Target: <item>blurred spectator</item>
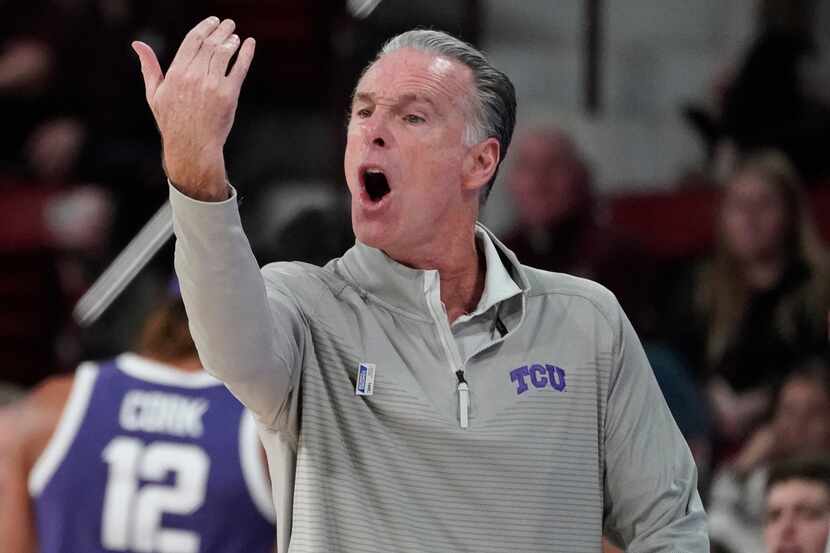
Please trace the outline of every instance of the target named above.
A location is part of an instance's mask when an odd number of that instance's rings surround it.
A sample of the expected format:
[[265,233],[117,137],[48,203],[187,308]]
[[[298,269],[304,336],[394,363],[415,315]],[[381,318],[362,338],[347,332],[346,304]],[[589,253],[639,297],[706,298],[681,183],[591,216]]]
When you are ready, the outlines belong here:
[[796,174],[784,157],[774,153],[765,153],[746,161],[726,186],[719,215],[718,238],[714,255],[694,271],[690,271],[670,305],[670,310],[664,325],[678,351],[685,355],[700,381],[705,383],[714,410],[715,426],[725,440],[739,440],[768,409],[772,391],[784,378],[795,360],[823,351],[826,343],[826,317],[830,287],[826,252],[818,237],[808,206],[804,202]]
[[662,343],[655,341],[646,341],[644,347],[648,359],[667,404],[677,425],[687,442],[698,469],[698,487],[705,504],[707,497],[712,457],[711,430],[710,412],[704,394],[692,376],[692,372],[683,359],[676,351]]
[[521,134],[512,149],[514,158],[506,178],[506,183],[516,209],[518,221],[514,229],[507,234],[504,242],[525,264],[547,270],[567,273],[591,279],[603,284],[616,294],[626,312],[639,331],[646,306],[645,297],[648,287],[644,281],[649,272],[646,258],[637,246],[603,223],[599,217],[590,168],[579,150],[567,134],[556,128],[537,128]]
[[30,386],[75,361],[79,352],[69,337],[69,314],[72,300],[78,297],[88,283],[87,269],[100,259],[108,247],[112,216],[112,205],[106,192],[95,186],[34,185],[30,182],[0,178],[0,211],[3,215],[3,229],[0,233],[0,259],[3,269],[0,279],[0,302],[4,307],[0,315],[0,364],[3,368],[2,379],[24,386]]
[[792,551],[799,553],[826,553],[830,548],[830,458],[798,460],[776,466],[771,471],[766,492],[766,508],[764,528],[764,538],[767,553],[784,553]]
[[40,180],[57,177],[49,172],[58,162],[45,163],[45,159],[65,159],[65,179],[99,183],[110,190],[116,209],[112,242],[113,254],[120,250],[166,199],[163,188],[164,176],[160,167],[156,128],[144,105],[144,90],[129,46],[131,41],[140,37],[160,46],[162,60],[170,59],[172,45],[165,42],[165,19],[154,17],[163,4],[155,0],[138,2],[127,0],[84,0],[73,2],[53,1],[65,10],[64,16],[73,23],[54,44],[59,65],[54,79],[52,92],[55,114],[35,129],[29,141],[28,157]]
[[[352,235],[339,204],[344,188],[331,178],[341,174],[337,152],[343,139],[341,120],[355,73],[366,65],[362,55],[391,33],[375,26],[389,24],[384,5],[369,19],[354,19],[356,6],[368,5],[343,1],[311,2],[304,0],[186,0],[174,3],[157,0],[32,0],[17,2],[0,0],[4,16],[0,21],[0,111],[5,127],[0,139],[0,208],[6,219],[0,234],[0,258],[5,269],[0,278],[0,302],[7,308],[0,319],[0,359],[5,377],[27,387],[74,365],[82,354],[96,358],[119,353],[146,315],[151,297],[169,268],[171,255],[159,254],[90,332],[72,326],[69,316],[72,304],[102,268],[120,251],[165,199],[157,131],[144,101],[139,66],[128,46],[136,38],[152,44],[166,70],[184,31],[209,14],[235,19],[240,35],[257,37],[257,54],[242,95],[235,128],[226,146],[228,167],[244,201],[244,220],[287,181],[322,181],[332,184],[327,196],[337,195],[335,204],[312,207],[281,221],[281,231],[264,237],[256,246],[263,259],[286,258],[325,262],[351,245]],[[406,6],[405,27],[417,22],[437,24],[463,20],[471,30],[476,27],[470,3],[460,2]],[[400,17],[401,7],[388,10]]]
[[325,181],[288,181],[268,188],[255,204],[245,222],[247,235],[260,265],[275,261],[302,261],[321,266],[341,255],[355,243],[348,215],[349,210],[345,191],[337,189],[332,183]]
[[144,92],[139,79],[133,87],[135,67],[128,63],[130,38],[154,34],[147,26],[157,2],[131,2],[127,0],[33,0],[28,7],[14,7],[21,19],[8,29],[0,62],[0,68],[10,67],[5,82],[0,78],[0,105],[5,119],[18,122],[20,133],[4,139],[18,141],[2,152],[8,169],[19,176],[35,177],[41,180],[63,180],[88,179],[111,182],[110,177],[127,177],[131,183],[140,172],[138,165],[142,157],[151,154],[153,164],[157,165],[158,149],[147,146],[156,134],[151,118],[140,108],[132,108],[126,97],[133,96],[140,101]]
[[23,146],[26,137],[33,127],[51,112],[48,99],[50,85],[56,72],[56,55],[49,38],[59,36],[59,30],[54,26],[55,20],[48,20],[47,16],[50,0],[32,0],[27,2],[2,2],[3,17],[0,21],[0,114],[4,122],[4,131],[0,136],[0,173],[7,173],[11,168],[19,166],[23,156]]
[[781,33],[770,31],[759,37],[752,47],[725,97],[722,119],[723,135],[737,146],[739,153],[744,155],[768,148],[780,149],[793,160],[801,175],[810,182],[827,175],[830,168],[824,148],[830,138],[830,108],[805,93],[798,69],[811,48],[808,38],[803,35]]
[[787,154],[805,181],[810,184],[830,175],[830,161],[825,152],[825,146],[830,140],[830,106],[821,97],[820,92],[809,90],[810,78],[807,61],[816,57],[819,44],[815,36],[815,15],[818,2],[814,0],[763,0],[759,5],[759,32],[737,68],[724,71],[716,78],[714,105],[703,107],[694,105],[685,108],[684,114],[701,136],[707,149],[714,160],[716,171],[722,173],[744,158],[765,149],[777,149]]
[[[275,537],[274,514],[264,457],[253,418],[222,384],[203,371],[190,335],[183,302],[173,297],[157,306],[145,323],[135,353],[127,352],[103,363],[84,363],[73,376],[52,377],[19,402],[0,410],[0,523],[0,551],[12,553],[75,551],[183,551],[261,553],[272,550]],[[151,500],[167,496],[169,502]]]
[[[131,2],[127,0],[32,0],[31,2],[5,2],[0,49],[0,114],[10,127],[4,129],[0,159],[0,205],[6,221],[0,236],[0,255],[4,268],[0,300],[6,308],[0,321],[0,339],[5,377],[27,386],[76,363],[81,347],[69,318],[71,305],[112,252],[118,250],[164,199],[155,130],[151,117],[140,109],[143,91],[135,66],[129,63],[129,42],[140,30],[155,2]],[[128,73],[136,86],[129,86]],[[131,93],[135,101],[124,101]]]
[[778,395],[774,416],[770,422],[756,430],[732,463],[721,469],[714,479],[708,509],[711,541],[735,553],[762,552],[762,529],[764,506],[764,494],[770,465],[779,462],[803,456],[830,455],[830,369],[824,361],[812,360],[794,371],[785,382]]

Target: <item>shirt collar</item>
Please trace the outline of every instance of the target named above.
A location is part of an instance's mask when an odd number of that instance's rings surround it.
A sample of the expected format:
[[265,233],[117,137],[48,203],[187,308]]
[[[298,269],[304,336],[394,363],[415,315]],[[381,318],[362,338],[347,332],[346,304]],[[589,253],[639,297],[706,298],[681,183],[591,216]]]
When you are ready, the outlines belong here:
[[492,307],[523,292],[507,271],[496,247],[489,235],[482,226],[476,226],[476,241],[483,250],[486,267],[485,282],[483,292],[479,302],[475,310],[458,318],[455,323],[463,322],[485,313]]
[[[387,306],[413,317],[427,321],[431,320],[424,284],[428,271],[413,269],[396,262],[380,250],[358,242],[339,259],[334,262],[334,271],[350,282],[362,293]],[[473,316],[529,290],[530,285],[514,254],[502,244],[482,224],[476,224],[477,243],[483,247],[487,269],[484,291]],[[517,306],[517,315],[523,313],[523,300]]]

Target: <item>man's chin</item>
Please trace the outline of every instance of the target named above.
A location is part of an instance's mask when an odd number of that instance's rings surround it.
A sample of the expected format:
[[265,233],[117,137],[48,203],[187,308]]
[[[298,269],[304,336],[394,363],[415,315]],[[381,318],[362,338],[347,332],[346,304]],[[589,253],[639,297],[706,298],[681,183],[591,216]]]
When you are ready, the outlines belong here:
[[392,242],[390,229],[384,224],[379,221],[358,221],[353,219],[353,229],[356,239],[360,242],[368,246],[379,249],[384,249]]

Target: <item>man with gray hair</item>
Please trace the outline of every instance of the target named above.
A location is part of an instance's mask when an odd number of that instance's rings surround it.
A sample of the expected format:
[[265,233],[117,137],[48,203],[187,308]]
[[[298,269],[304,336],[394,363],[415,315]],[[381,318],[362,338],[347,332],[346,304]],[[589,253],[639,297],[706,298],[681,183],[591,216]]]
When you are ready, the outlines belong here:
[[[344,164],[356,245],[323,267],[294,263],[274,263],[260,270],[241,228],[235,192],[226,179],[222,148],[233,121],[239,91],[254,54],[254,39],[239,40],[232,21],[210,17],[186,36],[166,75],[148,45],[136,42],[148,99],[161,133],[176,234],[176,265],[195,340],[205,368],[220,378],[256,414],[272,477],[278,520],[278,548],[289,553],[345,551],[388,552],[447,551],[596,552],[604,534],[630,551],[708,551],[705,517],[696,489],[696,472],[691,456],[668,411],[634,331],[611,293],[593,282],[525,267],[477,220],[480,202],[486,195],[509,144],[516,116],[512,83],[472,47],[442,32],[412,31],[392,39],[362,75],[354,91]],[[238,59],[228,72],[229,60],[238,49]]]

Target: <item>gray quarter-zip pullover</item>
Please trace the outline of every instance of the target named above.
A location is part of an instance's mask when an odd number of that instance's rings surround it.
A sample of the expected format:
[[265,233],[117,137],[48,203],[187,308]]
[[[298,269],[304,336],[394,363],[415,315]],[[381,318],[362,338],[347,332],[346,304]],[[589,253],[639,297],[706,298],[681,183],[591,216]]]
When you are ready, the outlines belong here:
[[[603,532],[632,552],[706,552],[708,548],[704,514],[696,488],[696,471],[691,455],[668,410],[635,333],[612,294],[592,281],[526,268],[482,226],[506,272],[520,290],[477,315],[491,322],[484,340],[463,359],[441,303],[437,272],[410,269],[360,242],[323,268],[300,263],[277,263],[259,270],[239,221],[235,196],[223,203],[197,202],[170,188],[176,236],[176,265],[194,339],[206,369],[221,379],[256,414],[271,473],[278,518],[278,550],[291,553],[368,552],[598,552]],[[367,388],[367,369],[374,366],[374,382]]]

